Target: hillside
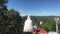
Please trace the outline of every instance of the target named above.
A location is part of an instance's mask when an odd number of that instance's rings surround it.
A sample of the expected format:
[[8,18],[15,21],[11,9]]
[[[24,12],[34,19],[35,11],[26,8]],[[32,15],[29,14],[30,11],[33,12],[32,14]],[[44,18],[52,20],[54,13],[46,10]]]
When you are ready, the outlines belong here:
[[[59,17],[60,19],[60,16],[30,16],[33,22],[34,23],[38,26],[48,31],[55,31],[56,27],[55,28],[56,24],[54,18],[57,17]],[[28,16],[23,16],[22,19],[23,17],[23,21],[25,21],[27,17]],[[43,21],[43,24],[41,25],[38,23],[41,21]],[[60,27],[60,24],[59,25]],[[59,27],[59,29],[60,29],[60,28]]]

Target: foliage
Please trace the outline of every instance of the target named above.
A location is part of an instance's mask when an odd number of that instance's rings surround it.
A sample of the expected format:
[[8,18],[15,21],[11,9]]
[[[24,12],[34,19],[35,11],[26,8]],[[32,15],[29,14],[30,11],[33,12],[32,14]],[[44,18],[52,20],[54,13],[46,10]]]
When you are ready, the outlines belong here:
[[[6,34],[9,34],[10,33],[10,34],[18,34],[22,32],[22,19],[21,19],[21,16],[19,15],[18,11],[15,11],[14,9],[12,9],[8,11],[9,12],[3,15],[5,17],[4,19],[2,17],[0,21],[1,21],[0,24],[2,25],[0,27],[1,28],[1,34],[4,33],[5,34],[6,33]],[[5,15],[5,16],[4,15]],[[5,19],[5,20],[4,20]]]
[[14,9],[12,9],[8,11],[6,4],[8,1],[9,0],[0,0],[0,34],[18,34],[22,33],[22,19],[18,12],[19,11],[15,11]]

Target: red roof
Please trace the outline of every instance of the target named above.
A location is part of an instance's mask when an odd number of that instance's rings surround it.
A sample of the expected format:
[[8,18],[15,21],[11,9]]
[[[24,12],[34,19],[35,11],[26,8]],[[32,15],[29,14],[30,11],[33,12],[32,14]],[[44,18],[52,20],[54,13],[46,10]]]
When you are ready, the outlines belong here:
[[38,34],[48,34],[48,32],[43,29],[42,30],[40,27],[39,32],[36,33]]

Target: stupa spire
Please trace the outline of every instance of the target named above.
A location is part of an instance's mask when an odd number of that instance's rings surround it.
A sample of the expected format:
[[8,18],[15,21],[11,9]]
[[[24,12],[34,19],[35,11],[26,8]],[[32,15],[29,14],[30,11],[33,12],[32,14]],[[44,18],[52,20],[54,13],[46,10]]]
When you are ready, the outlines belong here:
[[30,15],[28,13],[27,19],[30,19]]

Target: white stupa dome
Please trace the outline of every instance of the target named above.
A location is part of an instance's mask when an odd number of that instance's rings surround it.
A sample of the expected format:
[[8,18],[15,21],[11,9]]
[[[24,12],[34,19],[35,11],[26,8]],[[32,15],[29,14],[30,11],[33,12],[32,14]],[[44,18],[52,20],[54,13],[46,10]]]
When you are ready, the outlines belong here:
[[30,15],[28,15],[27,20],[25,22],[23,31],[26,32],[32,32],[33,30],[33,24],[31,18],[30,20]]

